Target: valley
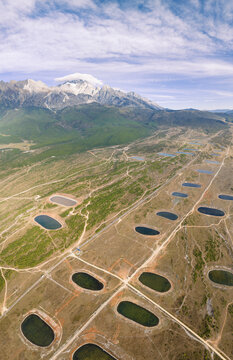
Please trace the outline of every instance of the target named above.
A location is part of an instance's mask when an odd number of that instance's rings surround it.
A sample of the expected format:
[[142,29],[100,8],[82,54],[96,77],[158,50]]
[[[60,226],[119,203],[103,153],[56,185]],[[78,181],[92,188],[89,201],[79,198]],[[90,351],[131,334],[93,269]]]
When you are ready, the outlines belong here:
[[[1,305],[0,332],[1,353],[4,359],[26,360],[49,359],[96,359],[141,360],[145,359],[204,360],[228,360],[232,358],[232,254],[232,162],[233,158],[232,127],[207,119],[203,122],[203,115],[195,114],[190,116],[200,117],[200,123],[193,127],[187,124],[176,114],[171,123],[172,115],[156,113],[147,133],[118,144],[107,144],[103,139],[95,146],[88,145],[79,152],[72,141],[68,143],[71,150],[67,153],[61,144],[42,142],[34,135],[24,139],[33,142],[27,154],[20,150],[3,153],[1,157],[0,224],[0,301]],[[38,216],[49,219],[50,231],[34,221]],[[27,324],[28,337],[22,331],[22,324]],[[128,126],[123,120],[121,131]],[[131,115],[135,111],[123,109]],[[42,330],[40,338],[34,336]],[[43,339],[43,331],[49,335]],[[40,347],[34,341],[42,341]],[[57,147],[61,149],[60,153],[55,151]],[[11,132],[10,136],[19,136]]]

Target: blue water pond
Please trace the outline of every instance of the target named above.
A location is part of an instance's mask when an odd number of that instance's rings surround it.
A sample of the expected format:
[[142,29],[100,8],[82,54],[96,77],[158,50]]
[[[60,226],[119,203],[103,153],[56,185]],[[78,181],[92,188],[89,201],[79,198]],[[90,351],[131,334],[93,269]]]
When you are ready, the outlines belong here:
[[43,227],[48,230],[55,230],[61,228],[62,226],[58,221],[51,217],[47,215],[38,215],[40,216],[36,216],[34,219],[37,223]]
[[174,157],[177,155],[171,154],[166,153],[162,152],[157,153],[162,156],[169,157]]
[[172,196],[184,198],[187,198],[189,196],[187,194],[179,192],[174,192],[173,191]]
[[177,220],[178,216],[175,214],[170,212],[164,211],[159,211],[161,212],[157,212],[156,215],[160,216],[173,221],[176,220]]
[[195,188],[199,188],[202,186],[199,184],[192,183],[186,182],[182,184],[182,186],[187,187]]
[[220,199],[225,200],[233,200],[233,196],[231,195],[226,195],[222,194],[218,196]]
[[197,169],[197,172],[205,174],[213,174],[213,171],[200,169]]
[[201,213],[206,215],[215,216],[221,217],[225,215],[225,213],[221,210],[213,208],[207,207],[200,207],[199,206],[198,211]]

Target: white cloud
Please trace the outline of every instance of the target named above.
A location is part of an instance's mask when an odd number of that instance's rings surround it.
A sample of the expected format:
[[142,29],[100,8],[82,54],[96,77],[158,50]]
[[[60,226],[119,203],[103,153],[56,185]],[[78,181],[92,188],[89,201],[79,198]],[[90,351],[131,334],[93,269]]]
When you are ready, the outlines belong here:
[[[164,75],[168,78],[186,79],[202,81],[206,77],[219,81],[228,82],[228,88],[224,90],[231,92],[233,73],[232,53],[233,41],[233,29],[231,21],[233,14],[233,3],[228,0],[217,1],[218,5],[216,8],[216,0],[206,0],[203,6],[201,1],[193,0],[186,2],[181,2],[175,6],[178,10],[175,14],[169,7],[169,1],[155,0],[148,0],[143,3],[151,10],[147,12],[138,11],[136,7],[121,9],[116,2],[99,2],[98,7],[93,0],[5,0],[0,2],[0,73],[27,73],[32,77],[36,74],[43,72],[52,73],[51,78],[57,76],[61,81],[71,80],[70,75],[63,77],[58,77],[65,73],[71,74],[78,70],[82,76],[92,74],[113,86],[130,90],[145,89],[147,80],[154,83]],[[161,90],[155,86],[157,94]],[[98,79],[92,80],[101,84]],[[170,93],[163,96],[170,96],[174,93]],[[64,11],[65,6],[68,11]],[[41,12],[36,11],[41,8]]]
[[[85,8],[91,8],[95,9],[96,7],[95,3],[91,0],[63,0],[64,4],[66,4],[72,8],[72,9]],[[61,4],[62,2],[63,1],[59,0],[58,3]]]
[[213,93],[223,97],[233,97],[233,92],[223,91],[210,91]]
[[78,73],[74,73],[74,74],[67,75],[63,77],[57,78],[54,80],[57,82],[63,82],[75,80],[82,80],[87,81],[92,84],[98,86],[103,85],[103,82],[100,80],[89,74]]

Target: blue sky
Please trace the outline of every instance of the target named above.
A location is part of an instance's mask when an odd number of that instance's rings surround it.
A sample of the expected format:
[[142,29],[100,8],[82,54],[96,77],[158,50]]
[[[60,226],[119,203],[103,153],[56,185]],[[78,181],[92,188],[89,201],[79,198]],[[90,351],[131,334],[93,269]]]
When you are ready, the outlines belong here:
[[128,91],[134,91],[166,107],[177,109],[190,107],[202,109],[233,108],[233,2],[228,0],[122,0],[115,1],[105,0],[2,0],[0,6],[0,78],[5,81],[29,78],[43,81],[49,85],[55,84],[54,79],[77,72],[90,74],[108,85]]

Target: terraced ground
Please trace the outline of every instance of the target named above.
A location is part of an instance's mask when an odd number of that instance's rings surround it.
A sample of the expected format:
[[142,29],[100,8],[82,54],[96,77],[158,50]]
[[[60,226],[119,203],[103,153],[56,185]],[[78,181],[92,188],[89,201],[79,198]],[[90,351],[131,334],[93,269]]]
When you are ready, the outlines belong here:
[[[228,360],[233,358],[232,324],[233,310],[233,287],[214,283],[209,277],[209,271],[216,269],[233,273],[232,262],[233,201],[219,198],[219,194],[233,195],[232,174],[233,153],[231,128],[210,133],[179,127],[167,131],[159,130],[149,137],[123,146],[100,148],[62,158],[51,157],[11,168],[6,165],[1,171],[0,190],[0,299],[1,305],[0,334],[1,356],[4,360],[69,359],[97,359],[101,355],[104,359],[133,360],[153,359],[178,360]],[[54,339],[49,346],[39,347],[28,341],[21,331],[21,324],[29,314],[36,314],[54,330]],[[157,291],[138,280],[144,272],[154,273],[168,280],[167,291]],[[72,279],[74,273],[86,273],[98,280],[104,287],[99,291],[78,286]],[[57,230],[45,230],[33,220],[37,215],[48,215],[61,223],[62,227]],[[75,205],[69,207],[50,202],[51,195],[65,196],[76,201]],[[200,206],[223,210],[224,216],[218,217],[197,212]],[[146,227],[158,231],[147,234],[136,232],[135,227]],[[201,187],[183,187],[183,183],[201,184]],[[173,213],[172,220],[156,214]],[[124,316],[118,312],[121,303],[128,305],[123,308]],[[176,196],[172,193],[186,193],[187,197]],[[184,148],[198,150],[185,154]],[[170,157],[158,153],[176,155]]]

